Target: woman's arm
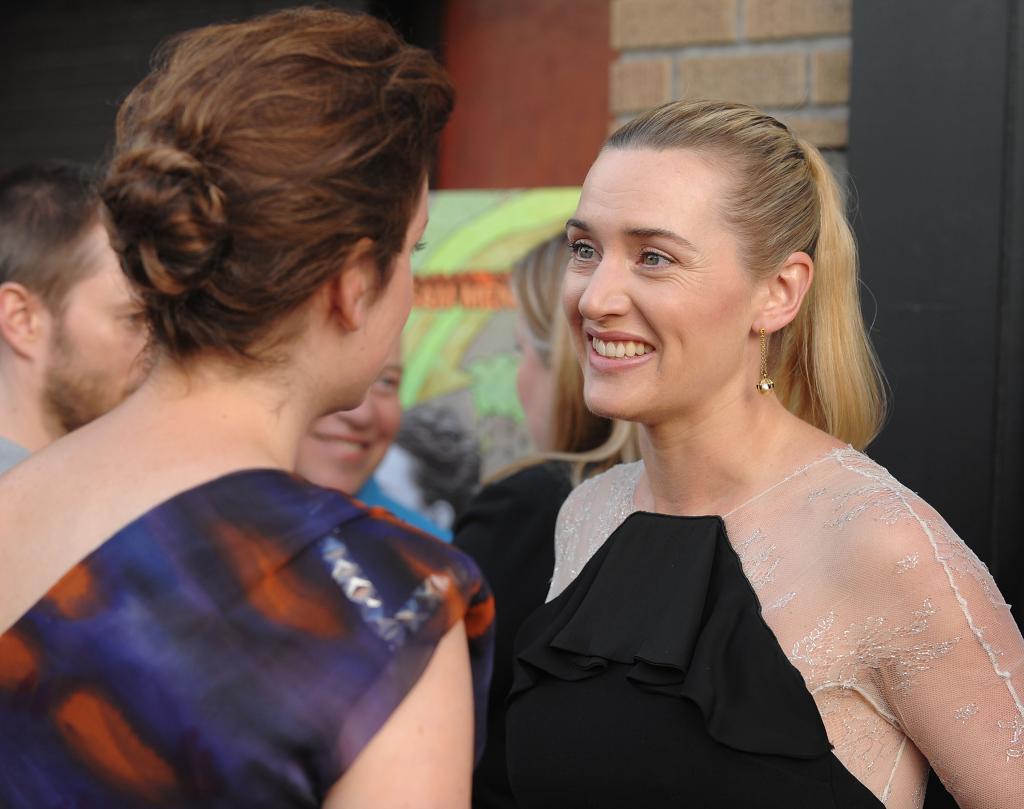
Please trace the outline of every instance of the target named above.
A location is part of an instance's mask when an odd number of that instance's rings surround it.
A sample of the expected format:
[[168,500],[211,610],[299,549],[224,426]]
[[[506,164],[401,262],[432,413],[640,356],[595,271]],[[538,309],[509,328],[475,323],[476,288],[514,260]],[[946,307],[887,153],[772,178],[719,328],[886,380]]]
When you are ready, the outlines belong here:
[[325,809],[392,809],[456,809],[469,806],[473,758],[474,710],[472,684],[465,628],[461,620],[442,638],[422,676],[383,726],[330,791],[324,803]]
[[[910,500],[911,519],[903,519],[889,529],[887,553],[903,556],[903,571],[887,577],[877,571],[874,587],[886,586],[891,607],[874,610],[874,648],[870,656],[878,658],[877,679],[884,698],[905,731],[963,809],[1015,809],[1024,805],[1024,642],[1006,604],[984,566],[942,520],[923,502]],[[862,651],[872,645],[861,643]]]

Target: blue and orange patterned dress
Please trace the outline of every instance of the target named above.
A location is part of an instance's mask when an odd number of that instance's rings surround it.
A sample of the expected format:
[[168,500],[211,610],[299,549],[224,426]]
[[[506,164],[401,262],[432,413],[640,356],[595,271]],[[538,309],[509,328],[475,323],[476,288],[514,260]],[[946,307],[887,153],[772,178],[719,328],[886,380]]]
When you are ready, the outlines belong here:
[[490,672],[492,600],[475,564],[460,552],[384,514],[277,470],[248,470],[224,476],[171,498],[121,530],[70,571],[0,638],[0,807],[129,809],[136,807],[316,807],[420,677],[441,637],[461,619],[469,636],[480,742]]

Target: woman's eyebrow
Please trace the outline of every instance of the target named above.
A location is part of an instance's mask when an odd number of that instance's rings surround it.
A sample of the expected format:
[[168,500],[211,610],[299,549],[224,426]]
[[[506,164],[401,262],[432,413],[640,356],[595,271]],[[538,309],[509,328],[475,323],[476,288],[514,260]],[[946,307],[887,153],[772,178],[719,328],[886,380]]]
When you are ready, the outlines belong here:
[[[663,238],[673,242],[683,249],[696,255],[701,254],[694,244],[682,236],[667,229],[660,228],[635,227],[624,229],[624,234],[632,238],[640,239],[649,238]],[[573,228],[584,231],[591,231],[591,227],[585,222],[571,217],[566,223],[566,230]]]
[[625,231],[626,235],[636,238],[663,238],[673,242],[683,249],[693,253],[699,255],[699,251],[693,243],[678,234],[666,229],[658,228],[630,228]]
[[[623,232],[632,239],[667,239],[687,251],[700,256],[700,252],[693,243],[674,232],[663,227],[627,227]],[[591,226],[581,219],[568,219],[565,223],[565,229],[575,228],[590,231]]]

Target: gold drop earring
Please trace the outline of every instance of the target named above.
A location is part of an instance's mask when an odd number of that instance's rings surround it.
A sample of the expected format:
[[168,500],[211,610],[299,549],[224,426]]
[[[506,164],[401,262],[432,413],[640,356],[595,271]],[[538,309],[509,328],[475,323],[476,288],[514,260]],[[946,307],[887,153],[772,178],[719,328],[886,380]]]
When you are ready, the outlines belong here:
[[760,331],[761,365],[761,377],[759,381],[756,385],[757,390],[762,394],[766,394],[772,391],[775,385],[774,380],[768,376],[767,360],[768,358],[768,340],[765,329],[763,327]]

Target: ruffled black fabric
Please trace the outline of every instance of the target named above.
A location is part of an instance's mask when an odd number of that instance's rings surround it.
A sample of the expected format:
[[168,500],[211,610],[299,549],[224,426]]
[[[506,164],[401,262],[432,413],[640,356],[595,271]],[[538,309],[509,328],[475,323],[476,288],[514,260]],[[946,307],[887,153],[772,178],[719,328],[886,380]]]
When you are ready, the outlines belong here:
[[[800,782],[802,772],[830,798],[817,806],[881,806],[877,799],[835,760],[819,712],[797,669],[789,662],[760,613],[760,606],[718,517],[675,517],[639,512],[628,517],[560,596],[533,613],[518,633],[516,673],[509,697],[510,717],[518,712],[509,740],[511,761],[521,774],[534,766],[521,747],[530,739],[530,706],[519,706],[537,686],[587,682],[605,675],[616,683],[603,692],[599,683],[588,689],[561,689],[552,703],[552,691],[534,702],[547,714],[538,722],[549,736],[562,725],[549,714],[568,698],[587,691],[589,701],[566,708],[579,714],[603,710],[609,699],[635,700],[621,678],[638,691],[690,702],[700,711],[693,714],[694,736],[705,732],[708,738],[691,747],[698,752],[704,744],[716,769],[729,759],[713,749],[716,743],[739,753],[767,756],[776,768],[780,760],[793,760],[793,766],[783,764],[787,791]],[[856,795],[855,800],[834,801],[838,792]],[[749,767],[750,755],[738,756],[737,767]],[[595,739],[595,747],[609,748],[617,742]],[[645,730],[642,723],[628,731],[639,738]],[[678,745],[678,738],[666,739],[662,746]],[[548,792],[553,781],[545,774]],[[847,782],[837,789],[834,779]]]

